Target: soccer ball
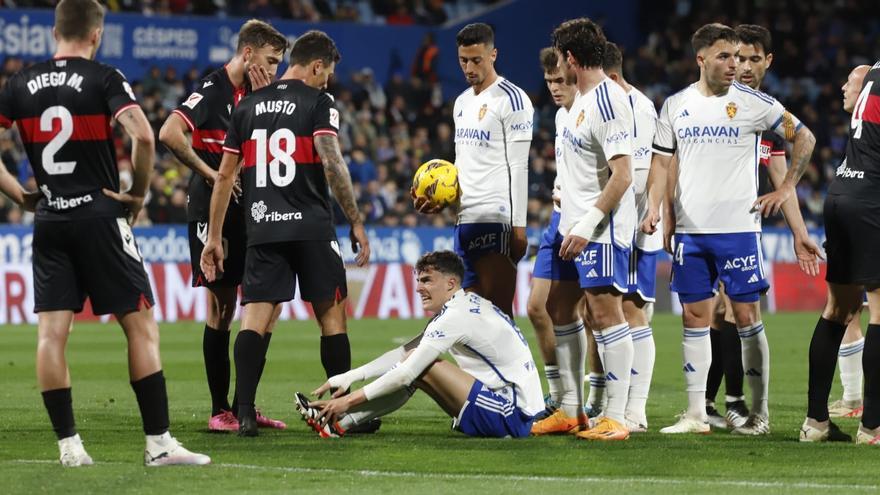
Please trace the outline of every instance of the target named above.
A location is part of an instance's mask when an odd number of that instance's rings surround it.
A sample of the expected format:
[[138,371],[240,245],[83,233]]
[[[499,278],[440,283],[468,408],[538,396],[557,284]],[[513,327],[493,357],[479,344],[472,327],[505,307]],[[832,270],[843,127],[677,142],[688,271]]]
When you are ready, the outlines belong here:
[[414,193],[417,198],[425,198],[434,205],[441,206],[447,206],[454,203],[458,200],[460,192],[456,166],[448,161],[437,159],[432,159],[422,164],[415,173],[413,180]]

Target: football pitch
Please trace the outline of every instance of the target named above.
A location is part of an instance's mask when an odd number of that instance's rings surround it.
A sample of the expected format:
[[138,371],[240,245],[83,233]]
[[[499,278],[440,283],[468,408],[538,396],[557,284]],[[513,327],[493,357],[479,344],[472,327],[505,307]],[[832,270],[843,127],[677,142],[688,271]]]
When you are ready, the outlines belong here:
[[[655,431],[673,422],[685,403],[681,370],[681,320],[670,314],[657,315],[653,324],[658,356],[648,408],[650,432],[616,443],[591,443],[568,437],[516,439],[469,439],[450,429],[450,419],[421,392],[402,409],[385,418],[379,433],[321,440],[301,422],[292,405],[293,391],[312,391],[325,379],[319,358],[318,328],[314,322],[284,322],[276,329],[256,403],[268,415],[288,422],[287,431],[262,431],[256,439],[206,432],[210,404],[201,355],[202,326],[196,323],[162,324],[161,349],[169,393],[172,432],[188,449],[212,455],[213,465],[204,467],[143,468],[143,439],[135,398],[128,383],[124,337],[115,325],[77,324],[68,347],[77,427],[96,465],[77,469],[60,468],[57,447],[36,383],[34,367],[36,328],[10,325],[0,330],[0,475],[1,493],[268,493],[273,492],[344,493],[557,493],[594,491],[598,493],[880,493],[880,449],[843,444],[800,445],[796,438],[806,405],[807,350],[817,313],[793,313],[765,316],[771,348],[771,436],[759,438],[736,437],[721,431],[705,436],[662,436]],[[360,365],[422,330],[421,321],[363,320],[349,322],[354,366]],[[853,435],[858,420],[844,419],[837,424]],[[518,323],[533,344],[533,332],[527,320]],[[836,383],[831,399],[841,395]]]

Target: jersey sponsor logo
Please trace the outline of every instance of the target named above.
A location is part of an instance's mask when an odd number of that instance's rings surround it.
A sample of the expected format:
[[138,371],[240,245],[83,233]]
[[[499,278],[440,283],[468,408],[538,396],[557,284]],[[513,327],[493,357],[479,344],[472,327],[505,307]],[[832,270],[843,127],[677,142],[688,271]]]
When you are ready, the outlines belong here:
[[287,222],[293,220],[300,220],[304,217],[301,212],[286,212],[268,211],[268,208],[264,201],[260,201],[252,204],[251,209],[251,215],[255,223]]
[[732,119],[736,116],[738,109],[737,105],[733,102],[729,102],[726,106],[725,110],[727,115],[730,119]]
[[294,111],[296,107],[296,104],[287,100],[270,100],[268,101],[264,101],[258,102],[255,108],[255,115],[259,116],[264,113],[270,112],[277,113],[283,113],[290,116]]
[[65,86],[75,89],[78,93],[82,91],[83,76],[76,73],[58,72],[46,72],[37,75],[26,83],[27,88],[31,95],[36,94],[39,90],[47,88]]
[[488,233],[479,236],[470,241],[468,245],[468,250],[472,250],[489,248],[495,246],[498,241],[498,235],[495,233]]
[[473,128],[456,128],[455,140],[456,144],[478,147],[490,147],[491,136],[491,132],[488,130]]
[[563,129],[563,142],[576,149],[582,149],[587,147],[584,140],[574,135],[567,127]]
[[488,110],[487,104],[484,103],[479,110],[478,116],[478,120],[482,120],[485,116]]
[[517,123],[511,125],[510,128],[511,131],[518,132],[530,131],[534,125],[530,120],[525,122]]
[[329,111],[329,124],[338,130],[339,128],[339,113],[337,109],[331,108]]
[[[585,251],[579,254],[575,257],[574,261],[581,264],[581,266],[592,266],[598,264],[598,255],[597,251],[591,250],[589,251]],[[590,276],[589,274],[586,276]]]
[[677,128],[677,135],[680,142],[690,144],[720,144],[724,145],[737,144],[740,132],[740,128],[731,126],[689,126]]
[[642,160],[650,157],[651,151],[649,147],[643,146],[634,150],[632,157],[635,160]]
[[753,254],[748,256],[736,257],[726,260],[724,267],[725,270],[734,270],[738,269],[742,272],[752,271],[757,269],[757,256]]
[[207,80],[209,81],[205,81],[202,87],[202,89],[208,88],[214,84],[213,81]]
[[845,159],[842,164],[836,169],[836,176],[839,177],[844,178],[863,179],[865,172],[863,171],[855,170],[848,167]]
[[425,333],[425,338],[434,339],[441,339],[446,337],[445,333],[440,329],[434,329]]
[[616,133],[609,136],[605,139],[605,145],[615,144],[623,141],[629,138],[629,135],[627,131],[620,131]]
[[91,194],[87,194],[80,196],[69,198],[59,197],[53,196],[49,188],[45,184],[40,187],[40,189],[47,201],[47,205],[52,209],[59,211],[67,210],[75,208],[84,204],[90,203],[94,200]]
[[681,118],[688,117],[689,115],[689,111],[688,113],[687,109],[684,109],[679,115],[678,117]]
[[205,97],[203,95],[197,92],[193,92],[187,99],[187,100],[182,103],[182,105],[194,110],[195,106]]
[[759,156],[762,162],[763,163],[770,159],[771,153],[771,146],[762,141],[759,148]]

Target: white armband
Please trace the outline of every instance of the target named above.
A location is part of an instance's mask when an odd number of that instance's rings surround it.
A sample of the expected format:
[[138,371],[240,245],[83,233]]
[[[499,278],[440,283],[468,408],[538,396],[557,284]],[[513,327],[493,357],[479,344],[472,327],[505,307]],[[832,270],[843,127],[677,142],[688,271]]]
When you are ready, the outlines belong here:
[[599,224],[604,219],[606,214],[596,207],[594,205],[581,219],[576,222],[569,232],[569,235],[577,236],[588,240],[592,238],[594,232]]

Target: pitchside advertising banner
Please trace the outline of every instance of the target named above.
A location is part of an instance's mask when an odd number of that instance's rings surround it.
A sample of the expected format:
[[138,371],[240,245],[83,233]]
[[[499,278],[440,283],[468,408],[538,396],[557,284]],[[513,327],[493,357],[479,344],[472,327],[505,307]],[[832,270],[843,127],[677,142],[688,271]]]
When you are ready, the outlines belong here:
[[[372,251],[371,263],[365,268],[353,266],[354,254],[348,241],[348,229],[338,229],[337,233],[348,268],[349,314],[356,318],[420,318],[425,316],[415,289],[413,266],[420,255],[428,251],[453,248],[453,230],[449,228],[369,228],[368,232]],[[204,320],[207,309],[206,290],[191,287],[191,272],[186,227],[179,224],[140,228],[134,230],[156,300],[155,315],[161,321]],[[792,246],[792,239],[787,230],[766,230],[762,238],[765,270],[770,278],[772,289],[765,299],[765,310],[819,310],[825,301],[824,264],[821,277],[810,278],[799,270]],[[36,316],[33,312],[32,231],[28,226],[0,226],[0,324],[36,323]],[[658,268],[657,297],[656,310],[661,311],[680,311],[676,296],[667,290],[671,265],[669,258],[664,254]],[[518,315],[525,316],[533,259],[528,258],[519,263],[514,309]],[[283,306],[281,319],[309,319],[312,315],[310,306],[297,297]],[[529,238],[532,248],[538,244],[539,231],[529,231]],[[77,318],[85,320],[97,319],[90,311],[87,304],[86,310]],[[812,234],[819,244],[825,239],[823,233],[818,231]]]

